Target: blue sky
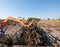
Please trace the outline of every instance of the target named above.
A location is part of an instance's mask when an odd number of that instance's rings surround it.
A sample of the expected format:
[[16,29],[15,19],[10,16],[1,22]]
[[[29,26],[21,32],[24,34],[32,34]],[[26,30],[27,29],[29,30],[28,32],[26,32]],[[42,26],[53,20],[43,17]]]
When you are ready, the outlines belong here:
[[0,19],[3,18],[5,18],[9,16],[16,17],[14,18],[22,17],[26,18],[30,17],[34,17],[44,19],[50,18],[51,19],[55,19],[60,18],[60,0],[0,0]]

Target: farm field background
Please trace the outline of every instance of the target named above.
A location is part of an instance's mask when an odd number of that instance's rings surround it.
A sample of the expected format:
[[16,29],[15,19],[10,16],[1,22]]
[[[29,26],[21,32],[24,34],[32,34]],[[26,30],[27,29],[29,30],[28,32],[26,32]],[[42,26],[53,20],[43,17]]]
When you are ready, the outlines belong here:
[[39,21],[38,24],[40,24],[41,27],[45,30],[50,33],[54,36],[60,39],[60,20],[46,20],[42,21]]

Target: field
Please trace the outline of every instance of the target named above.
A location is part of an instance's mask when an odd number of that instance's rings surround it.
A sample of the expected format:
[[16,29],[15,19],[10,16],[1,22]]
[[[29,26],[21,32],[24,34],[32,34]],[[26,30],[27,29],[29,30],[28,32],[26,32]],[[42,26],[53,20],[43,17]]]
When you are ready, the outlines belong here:
[[43,29],[47,31],[46,32],[50,33],[51,34],[59,39],[60,39],[60,20],[45,20],[47,21],[42,21],[38,22]]

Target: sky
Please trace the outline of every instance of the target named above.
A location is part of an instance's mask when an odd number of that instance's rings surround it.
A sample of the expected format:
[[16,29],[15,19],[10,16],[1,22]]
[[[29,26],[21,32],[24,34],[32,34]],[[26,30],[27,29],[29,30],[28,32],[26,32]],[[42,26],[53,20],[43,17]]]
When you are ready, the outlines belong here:
[[60,0],[0,0],[0,19],[4,19],[8,17],[9,16],[15,17],[16,18],[21,17],[27,19],[29,17],[33,17],[43,19],[47,19],[48,18],[52,19],[56,19],[60,18]]

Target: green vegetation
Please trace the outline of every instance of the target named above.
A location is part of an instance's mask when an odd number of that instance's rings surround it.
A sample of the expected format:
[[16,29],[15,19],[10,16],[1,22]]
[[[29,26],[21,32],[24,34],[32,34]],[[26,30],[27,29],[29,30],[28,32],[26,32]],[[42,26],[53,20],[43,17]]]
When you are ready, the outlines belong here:
[[58,19],[56,20],[60,20],[60,18]]
[[4,19],[0,19],[0,21],[4,21]]
[[40,21],[47,22],[47,21],[54,22],[60,22],[60,20],[42,20]]
[[31,17],[26,20],[30,21],[35,20],[37,21],[40,21],[42,19],[37,18],[33,18]]
[[55,20],[56,22],[60,22],[60,20]]

